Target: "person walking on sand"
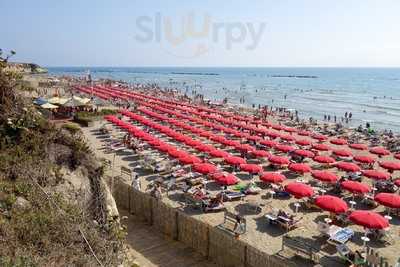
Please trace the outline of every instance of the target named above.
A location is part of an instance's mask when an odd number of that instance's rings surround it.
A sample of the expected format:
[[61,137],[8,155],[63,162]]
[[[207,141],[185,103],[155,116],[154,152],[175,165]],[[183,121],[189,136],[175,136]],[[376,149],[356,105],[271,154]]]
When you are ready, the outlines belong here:
[[348,116],[351,121],[352,118],[352,113],[350,112]]
[[132,183],[132,187],[137,190],[141,191],[141,182],[139,177],[137,173],[133,171],[131,173]]

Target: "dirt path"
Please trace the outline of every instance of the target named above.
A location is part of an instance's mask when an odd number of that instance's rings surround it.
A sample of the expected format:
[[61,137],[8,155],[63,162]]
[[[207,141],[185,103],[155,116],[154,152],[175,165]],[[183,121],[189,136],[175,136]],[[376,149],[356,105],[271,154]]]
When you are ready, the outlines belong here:
[[120,210],[121,216],[127,216],[127,219],[123,220],[123,224],[127,226],[128,234],[126,239],[126,243],[129,247],[129,254],[135,258],[135,263],[141,267],[151,267],[155,266],[164,267],[216,267],[217,265],[210,263],[198,253],[179,242],[168,239],[153,229],[153,228],[126,211]]

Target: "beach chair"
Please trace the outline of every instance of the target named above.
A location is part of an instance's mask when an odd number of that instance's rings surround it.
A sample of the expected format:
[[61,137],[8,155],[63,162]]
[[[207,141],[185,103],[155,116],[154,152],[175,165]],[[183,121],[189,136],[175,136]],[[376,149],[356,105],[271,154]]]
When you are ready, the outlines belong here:
[[319,208],[315,203],[315,198],[308,198],[304,203],[306,208],[309,210],[320,210],[320,206]]
[[369,194],[365,194],[361,201],[361,203],[371,208],[376,208],[378,205],[378,203],[374,200],[374,196]]
[[364,266],[366,262],[366,261],[362,256],[360,253],[353,253],[347,246],[343,244],[340,244],[336,246],[336,249],[338,253],[340,259],[346,264],[348,264],[352,266]]
[[292,219],[281,216],[278,216],[277,218],[277,222],[279,226],[286,230],[287,232],[293,230],[291,229],[297,228],[299,224],[303,218],[304,217],[295,218],[294,216]]
[[232,201],[239,200],[243,199],[246,195],[241,192],[229,191],[225,191],[224,193],[223,191],[224,201]]
[[216,205],[212,205],[211,202],[207,201],[204,201],[203,210],[205,213],[210,212],[215,212],[222,211],[226,209],[224,204],[222,203],[220,203]]
[[186,193],[184,194],[185,198],[185,207],[190,207],[190,208],[203,210],[205,205],[203,200],[195,197],[191,194],[190,193]]

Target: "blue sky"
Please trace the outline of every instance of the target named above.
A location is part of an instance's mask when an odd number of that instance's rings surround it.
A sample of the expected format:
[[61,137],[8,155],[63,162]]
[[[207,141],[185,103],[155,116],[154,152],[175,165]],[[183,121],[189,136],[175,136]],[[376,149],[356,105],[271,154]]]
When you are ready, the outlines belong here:
[[[141,1],[129,0],[57,0],[1,0],[0,5],[1,14],[0,21],[0,47],[6,50],[13,49],[17,51],[16,61],[36,62],[46,66],[327,66],[355,66],[370,67],[379,66],[396,67],[400,66],[400,0],[337,0],[331,1],[309,0],[255,0],[251,1],[233,0],[196,0]],[[138,41],[136,37],[156,32],[156,13],[164,23],[166,19],[171,21],[173,36],[179,37],[182,30],[187,30],[188,23],[183,23],[182,19],[193,13],[195,30],[201,31],[205,16],[209,16],[208,31],[202,36],[184,35],[183,41],[178,44],[166,39],[165,23],[158,24],[161,34],[158,42],[154,39],[145,41]],[[252,49],[248,49],[249,44],[254,44],[249,27],[260,32],[257,44]],[[232,48],[228,49],[227,37],[242,39],[236,42],[230,42]],[[142,18],[144,27],[140,28],[137,24],[138,18]],[[217,23],[220,27],[218,31],[214,30]],[[262,24],[266,24],[264,30],[260,30]],[[142,31],[146,27],[147,32]]]

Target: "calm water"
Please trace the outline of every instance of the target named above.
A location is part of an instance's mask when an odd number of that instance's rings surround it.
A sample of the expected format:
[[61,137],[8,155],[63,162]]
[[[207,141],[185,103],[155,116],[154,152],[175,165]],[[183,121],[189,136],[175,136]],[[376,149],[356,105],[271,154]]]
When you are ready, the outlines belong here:
[[[49,68],[50,74],[85,75],[89,68],[94,78],[108,78],[122,80],[133,83],[157,83],[162,86],[179,89],[190,92],[195,89],[210,99],[219,101],[226,97],[230,103],[239,103],[240,97],[245,96],[245,105],[259,104],[285,107],[298,110],[302,117],[313,117],[321,120],[325,114],[335,115],[339,118],[343,116],[346,111],[353,113],[352,125],[364,124],[368,121],[374,127],[378,129],[392,129],[400,133],[400,69],[390,68],[154,68],[120,68],[102,67],[90,68],[68,67]],[[308,76],[302,78],[295,76]]]

